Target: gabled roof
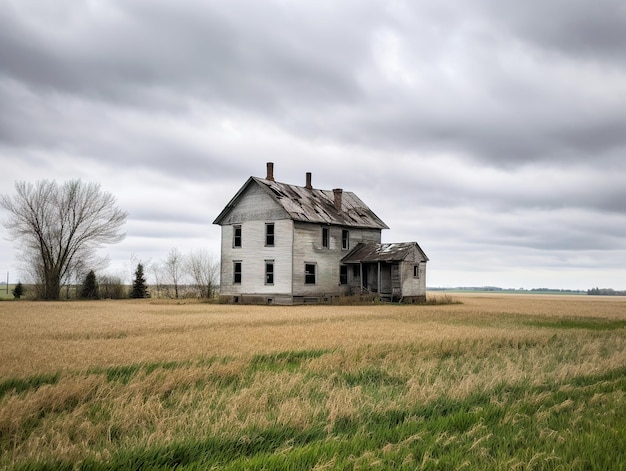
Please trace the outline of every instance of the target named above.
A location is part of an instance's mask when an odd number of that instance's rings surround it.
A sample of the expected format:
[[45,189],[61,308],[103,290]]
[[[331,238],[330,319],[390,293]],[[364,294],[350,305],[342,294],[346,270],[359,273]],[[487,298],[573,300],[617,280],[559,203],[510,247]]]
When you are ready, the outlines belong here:
[[220,224],[228,214],[237,204],[238,200],[250,185],[258,185],[281,207],[286,211],[292,220],[299,221],[353,227],[388,229],[387,225],[366,205],[353,192],[342,191],[342,202],[340,212],[335,207],[334,190],[311,189],[304,187],[282,183],[251,176],[248,180],[231,200],[213,223]]
[[416,242],[406,242],[402,243],[383,243],[379,244],[371,243],[370,244],[360,243],[347,255],[342,260],[343,263],[379,262],[384,262],[401,261],[405,260],[417,250],[424,260],[428,262],[428,258]]

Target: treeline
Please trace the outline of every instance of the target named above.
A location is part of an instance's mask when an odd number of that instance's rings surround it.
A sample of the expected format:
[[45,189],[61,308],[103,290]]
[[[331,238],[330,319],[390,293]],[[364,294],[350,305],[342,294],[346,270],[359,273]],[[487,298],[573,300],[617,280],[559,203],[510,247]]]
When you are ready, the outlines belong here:
[[[47,180],[42,180],[35,183],[16,182],[14,195],[0,194],[0,206],[9,212],[9,217],[2,222],[21,253],[25,278],[29,279],[33,288],[31,295],[34,299],[57,300],[64,296],[68,300],[71,296],[86,299],[161,296],[177,298],[191,296],[209,298],[215,296],[219,274],[219,261],[203,250],[184,255],[176,249],[171,250],[166,260],[154,263],[149,267],[155,282],[154,290],[147,289],[142,263],[138,264],[135,279],[130,293],[119,277],[105,275],[98,277],[95,272],[105,261],[97,257],[96,249],[102,245],[120,242],[125,236],[121,229],[127,218],[127,213],[119,208],[113,195],[100,189],[98,183],[84,183],[79,180],[71,180],[62,184]],[[19,283],[13,294],[17,300],[25,294],[25,287]]]
[[534,292],[549,292],[554,293],[575,294],[579,294],[584,293],[584,291],[573,289],[567,289],[545,288],[531,288],[531,289],[527,291]]
[[479,287],[456,287],[452,288],[432,287],[427,287],[427,291],[464,291],[487,292],[521,293],[555,294],[559,293],[566,294],[585,294],[586,290],[549,288],[544,287],[527,289],[523,288],[505,288],[494,286],[483,286]]
[[87,299],[112,298],[110,299],[155,297],[160,298],[202,298],[209,299],[215,296],[219,287],[219,260],[205,250],[199,250],[184,254],[173,247],[165,260],[153,262],[147,268],[151,273],[155,283],[149,286],[146,279],[145,267],[143,263],[138,262],[132,283],[129,287],[124,286],[119,278],[105,276],[98,279],[92,270],[84,277],[78,298]]
[[614,296],[626,296],[626,291],[622,290],[623,291],[619,291],[609,288],[599,288],[598,287],[587,290],[587,294],[590,295]]
[[[64,277],[59,296],[64,299],[116,299],[139,298],[196,298],[211,299],[216,296],[219,288],[219,259],[203,249],[184,254],[173,248],[165,260],[155,261],[145,266],[141,262],[137,263],[133,278],[129,285],[121,276],[105,274],[97,274],[94,269],[87,270],[81,265]],[[27,285],[18,282],[12,292],[15,299],[26,298],[31,300],[44,299],[44,292],[40,283],[35,282]],[[148,284],[145,271],[146,267],[153,277],[153,283]]]

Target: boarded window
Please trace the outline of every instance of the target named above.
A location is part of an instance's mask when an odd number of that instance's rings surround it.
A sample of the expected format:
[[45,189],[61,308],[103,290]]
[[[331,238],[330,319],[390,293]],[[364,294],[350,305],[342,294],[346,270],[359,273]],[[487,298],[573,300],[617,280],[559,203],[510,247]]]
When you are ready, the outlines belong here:
[[242,229],[241,225],[236,225],[234,226],[233,227],[233,247],[241,247],[242,245]]
[[274,246],[275,240],[275,227],[274,223],[267,223],[265,227],[266,227],[265,240],[266,238],[265,245],[268,246]]
[[340,285],[344,285],[348,283],[348,267],[345,265],[341,265],[340,268]]
[[272,260],[266,260],[265,265],[265,284],[270,285],[274,283],[274,261]]
[[316,265],[314,264],[307,264],[309,263],[305,264],[305,284],[315,284],[316,282]]
[[234,261],[236,262],[233,262],[233,283],[238,284],[240,284],[242,280],[242,262],[238,261]]
[[347,250],[349,249],[349,231],[347,230],[342,230],[342,249]]
[[327,248],[329,248],[329,228],[325,227],[323,227],[322,230],[322,247]]

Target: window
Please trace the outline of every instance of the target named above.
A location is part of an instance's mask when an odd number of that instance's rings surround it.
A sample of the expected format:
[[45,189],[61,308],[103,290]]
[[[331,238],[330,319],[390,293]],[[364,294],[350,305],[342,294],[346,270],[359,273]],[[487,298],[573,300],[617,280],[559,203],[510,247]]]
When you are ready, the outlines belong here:
[[240,284],[242,280],[242,262],[238,261],[234,261],[236,262],[233,262],[233,283],[236,284]]
[[274,261],[272,260],[266,260],[265,263],[265,284],[268,285],[272,285],[274,282]]
[[325,248],[329,248],[329,228],[325,227],[323,227],[322,230],[322,247]]
[[348,266],[346,265],[341,265],[340,268],[340,285],[344,285],[348,283]]
[[234,226],[233,227],[233,247],[241,247],[242,245],[242,229],[241,225],[236,225]]
[[265,245],[268,246],[274,246],[275,240],[275,227],[274,223],[267,223],[265,226]]
[[305,284],[315,284],[316,282],[316,265],[307,263],[306,265],[305,263]]
[[414,273],[414,275],[413,273],[414,278],[419,278],[419,265],[414,265],[413,269]]
[[342,249],[346,250],[349,249],[349,231],[347,230],[342,230]]

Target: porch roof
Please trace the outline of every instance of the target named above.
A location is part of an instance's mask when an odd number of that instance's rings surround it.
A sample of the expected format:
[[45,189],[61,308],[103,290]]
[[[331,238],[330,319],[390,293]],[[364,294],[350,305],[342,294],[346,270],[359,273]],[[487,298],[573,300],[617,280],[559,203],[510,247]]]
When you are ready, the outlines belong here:
[[401,261],[412,258],[411,256],[417,251],[423,261],[428,261],[428,258],[416,242],[404,242],[400,243],[392,243],[370,244],[360,243],[347,255],[341,261],[347,264],[354,263],[383,262]]

